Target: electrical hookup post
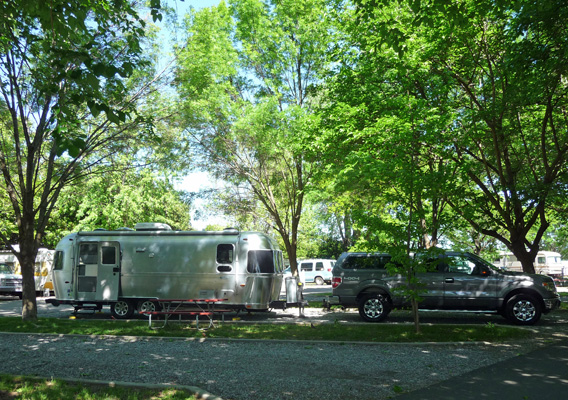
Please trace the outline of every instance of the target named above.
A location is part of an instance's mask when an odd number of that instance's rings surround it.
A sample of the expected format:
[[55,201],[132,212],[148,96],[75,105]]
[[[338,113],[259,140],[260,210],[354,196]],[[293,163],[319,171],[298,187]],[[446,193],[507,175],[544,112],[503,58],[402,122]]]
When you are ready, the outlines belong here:
[[286,300],[280,300],[271,302],[271,307],[276,309],[280,309],[284,310],[290,307],[298,307],[299,311],[299,317],[305,317],[304,313],[304,309],[308,302],[304,300],[303,293],[303,284],[298,276],[294,277],[286,277],[285,280],[286,296]]

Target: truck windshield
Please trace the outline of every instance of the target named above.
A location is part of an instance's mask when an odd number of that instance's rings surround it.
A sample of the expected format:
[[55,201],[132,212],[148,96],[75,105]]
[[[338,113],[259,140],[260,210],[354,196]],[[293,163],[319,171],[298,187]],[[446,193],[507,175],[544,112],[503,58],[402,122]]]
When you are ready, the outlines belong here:
[[249,251],[248,254],[247,268],[247,272],[252,273],[275,273],[274,255],[272,250],[256,250],[254,251]]
[[7,274],[11,274],[13,273],[12,269],[9,265],[5,264],[0,264],[0,273]]

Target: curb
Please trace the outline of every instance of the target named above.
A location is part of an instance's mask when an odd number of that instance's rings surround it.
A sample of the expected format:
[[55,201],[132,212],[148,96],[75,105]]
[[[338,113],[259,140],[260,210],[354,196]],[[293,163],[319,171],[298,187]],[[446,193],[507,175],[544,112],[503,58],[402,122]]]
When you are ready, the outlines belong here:
[[212,394],[198,387],[173,384],[149,384],[129,382],[92,380],[88,379],[66,378],[61,378],[53,376],[48,377],[36,375],[32,376],[22,375],[14,375],[25,378],[36,380],[56,380],[63,381],[70,384],[96,385],[100,386],[115,387],[135,388],[164,390],[165,389],[177,389],[186,391],[192,393],[197,399],[210,400],[223,400],[222,398]]
[[[64,334],[42,333],[14,332],[0,332],[0,335],[28,335],[45,337],[74,338],[108,339],[122,339],[133,342],[139,340],[174,341],[179,341],[203,343],[208,341],[219,342],[267,343],[273,343],[313,345],[323,344],[338,345],[350,345],[373,346],[380,345],[385,346],[485,346],[498,346],[519,344],[525,342],[525,340],[520,340],[505,342],[489,342],[485,341],[457,342],[381,342],[359,341],[335,341],[313,340],[285,339],[256,339],[234,338],[204,338],[182,337],[138,336],[104,335]],[[548,339],[551,343],[555,340],[553,339]],[[519,327],[521,329],[531,329]]]

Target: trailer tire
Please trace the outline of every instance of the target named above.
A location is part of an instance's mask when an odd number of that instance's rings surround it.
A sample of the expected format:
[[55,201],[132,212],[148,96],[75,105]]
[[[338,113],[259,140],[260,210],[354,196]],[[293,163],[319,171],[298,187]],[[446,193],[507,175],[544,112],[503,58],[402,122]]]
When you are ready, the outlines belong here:
[[160,304],[155,301],[151,300],[142,300],[138,303],[137,308],[138,312],[152,311],[156,311],[159,309],[159,305]]
[[120,300],[115,303],[112,303],[110,307],[112,316],[117,319],[127,319],[132,317],[135,308],[133,303],[125,300]]

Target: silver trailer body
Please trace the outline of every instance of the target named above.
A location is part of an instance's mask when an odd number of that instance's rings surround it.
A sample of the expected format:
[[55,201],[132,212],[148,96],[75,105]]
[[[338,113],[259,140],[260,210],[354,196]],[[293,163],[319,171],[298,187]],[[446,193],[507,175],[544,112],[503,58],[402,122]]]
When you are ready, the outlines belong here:
[[100,308],[107,304],[111,305],[111,312],[116,303],[126,304],[132,309],[145,310],[152,299],[228,299],[222,304],[236,309],[267,310],[271,302],[278,300],[282,283],[283,259],[277,244],[272,238],[261,233],[230,230],[215,232],[173,231],[165,224],[137,224],[136,230],[129,230],[81,232],[71,234],[63,238],[56,247],[56,251],[53,275],[56,303],[72,304],[77,308]]

